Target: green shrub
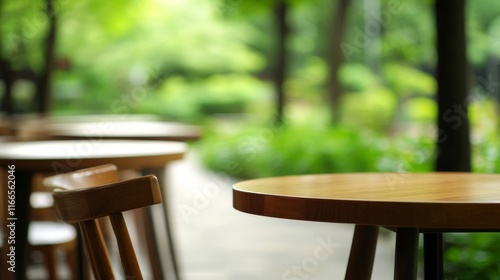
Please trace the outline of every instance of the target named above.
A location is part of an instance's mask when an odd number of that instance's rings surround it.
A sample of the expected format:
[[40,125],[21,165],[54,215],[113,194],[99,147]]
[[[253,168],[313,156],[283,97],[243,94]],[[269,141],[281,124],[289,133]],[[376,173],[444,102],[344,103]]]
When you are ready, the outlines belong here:
[[[159,91],[158,96],[151,96],[157,111],[166,117],[172,119],[195,120],[202,120],[211,115],[216,114],[240,114],[251,110],[252,106],[257,106],[265,102],[270,90],[267,85],[257,79],[245,74],[226,74],[224,75],[214,75],[203,80],[191,80],[180,77],[170,77]],[[141,106],[146,103],[138,104]]]
[[444,255],[445,259],[445,264],[444,269],[446,279],[463,279],[467,280],[484,279],[498,279],[500,272],[500,262],[498,262],[498,256],[500,256],[500,234],[496,233],[454,233],[445,235],[446,246]]
[[396,64],[387,64],[383,70],[388,89],[390,88],[399,95],[405,95],[414,94],[432,96],[436,91],[437,85],[434,77],[426,73],[415,68],[405,66]]
[[367,66],[361,64],[353,63],[342,65],[339,71],[339,79],[344,89],[348,92],[362,92],[367,91],[374,87],[378,87],[378,82],[376,77]]
[[[281,127],[255,127],[223,133],[219,132],[213,132],[207,135],[198,145],[204,164],[212,170],[226,172],[233,176],[241,178],[251,178],[303,174],[315,174],[324,173],[386,171],[392,172],[431,171],[433,156],[432,145],[430,141],[419,141],[411,139],[400,139],[391,144],[385,137],[372,133],[358,130],[354,127],[347,127],[325,128],[300,125],[289,125]],[[417,155],[411,152],[417,150]]]

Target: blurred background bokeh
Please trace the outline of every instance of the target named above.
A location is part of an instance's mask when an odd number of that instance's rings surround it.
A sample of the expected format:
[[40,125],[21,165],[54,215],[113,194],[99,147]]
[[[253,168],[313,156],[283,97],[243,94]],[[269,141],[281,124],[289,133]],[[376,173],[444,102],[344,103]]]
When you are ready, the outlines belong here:
[[[204,137],[193,145],[207,168],[239,178],[250,178],[291,174],[374,171],[409,172],[434,171],[435,160],[437,105],[435,33],[433,1],[387,0],[303,0],[277,1],[213,0],[124,0],[95,1],[44,0],[34,1],[0,0],[0,87],[1,115],[43,114],[57,116],[91,114],[114,114],[118,115],[151,114],[166,120],[203,125]],[[499,119],[500,101],[500,1],[474,0],[466,4],[467,55],[470,65],[468,97],[473,172],[500,172]],[[476,235],[450,235],[446,270],[453,275],[480,272],[476,279],[499,273],[500,239],[494,234]],[[455,107],[453,112],[460,115],[460,107]]]

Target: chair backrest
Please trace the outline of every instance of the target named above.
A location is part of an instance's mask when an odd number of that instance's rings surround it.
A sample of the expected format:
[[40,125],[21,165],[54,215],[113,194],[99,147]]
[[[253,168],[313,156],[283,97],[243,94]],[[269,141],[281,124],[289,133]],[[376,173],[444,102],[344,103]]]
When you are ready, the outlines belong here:
[[122,212],[161,203],[160,189],[156,177],[151,175],[123,181],[118,181],[118,173],[115,165],[104,165],[44,178],[44,184],[53,188],[54,206],[59,219],[66,222],[78,224],[81,232],[88,259],[91,264],[96,279],[114,279],[110,259],[98,224],[96,219],[109,216],[118,247],[125,276],[125,279],[143,279],[124,219]]

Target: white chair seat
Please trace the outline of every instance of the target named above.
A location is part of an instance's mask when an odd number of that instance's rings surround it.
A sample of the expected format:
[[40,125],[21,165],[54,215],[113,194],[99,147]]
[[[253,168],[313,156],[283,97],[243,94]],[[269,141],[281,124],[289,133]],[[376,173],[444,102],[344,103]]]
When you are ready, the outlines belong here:
[[36,209],[43,208],[49,208],[53,206],[53,200],[52,193],[50,192],[33,192],[30,197],[30,203],[32,207],[32,208]]
[[28,235],[29,244],[33,246],[48,245],[54,245],[69,242],[76,239],[77,232],[75,228],[71,225],[57,222],[49,222],[43,221],[41,222],[35,221],[30,223]]

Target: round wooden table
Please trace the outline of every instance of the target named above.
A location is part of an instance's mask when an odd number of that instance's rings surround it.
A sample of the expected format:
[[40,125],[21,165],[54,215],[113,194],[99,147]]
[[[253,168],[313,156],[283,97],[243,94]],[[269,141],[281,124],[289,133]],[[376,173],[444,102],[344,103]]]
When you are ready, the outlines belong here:
[[[25,279],[27,257],[26,252],[30,205],[29,201],[31,190],[32,178],[35,173],[42,172],[55,174],[108,163],[113,163],[120,169],[129,169],[153,173],[161,179],[164,168],[169,162],[183,158],[187,149],[186,144],[179,142],[128,140],[70,140],[65,141],[44,141],[1,143],[0,148],[0,169],[4,170],[7,179],[9,170],[13,170],[15,183],[15,212],[16,224],[15,231],[16,241],[15,246],[16,250],[16,279]],[[1,212],[6,212],[7,198],[7,182],[0,182],[4,207]],[[2,273],[8,273],[3,263]],[[167,237],[170,238],[170,234],[167,228]],[[12,273],[6,275],[11,277]]]
[[379,225],[396,231],[395,279],[415,279],[417,266],[418,232],[485,231],[500,230],[500,175],[492,174],[452,173],[353,173],[343,174],[308,175],[268,178],[244,181],[233,185],[233,204],[235,209],[248,213],[271,217],[312,221],[356,224],[346,275],[346,279],[370,279]]
[[[18,135],[20,139],[48,140],[87,140],[91,142],[99,141],[103,139],[149,140],[160,141],[192,141],[197,140],[203,135],[199,126],[181,123],[171,122],[165,122],[147,118],[147,116],[140,118],[135,115],[128,116],[110,115],[96,115],[94,116],[80,116],[52,118],[43,118],[37,119],[24,123],[24,127],[18,128]],[[179,273],[174,246],[173,237],[169,235],[170,256],[165,256],[168,258],[172,268],[164,271],[172,272],[173,276],[169,277],[174,279],[179,278]],[[165,273],[161,271],[164,266],[159,261],[160,257],[158,256],[153,258],[159,262],[152,261],[151,267],[155,273],[155,278],[162,278]],[[163,208],[168,209],[166,183],[163,177],[159,177],[163,193],[165,198],[163,202]],[[152,208],[159,208],[155,206]]]

